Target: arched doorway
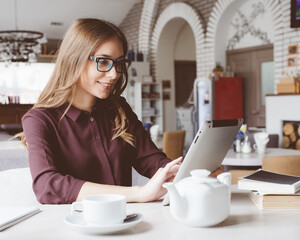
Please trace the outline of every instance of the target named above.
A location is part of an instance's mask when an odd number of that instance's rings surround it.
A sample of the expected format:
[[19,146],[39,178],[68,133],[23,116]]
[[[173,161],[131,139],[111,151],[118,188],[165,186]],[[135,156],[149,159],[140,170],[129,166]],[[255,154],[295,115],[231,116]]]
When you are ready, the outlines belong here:
[[184,24],[188,24],[191,29],[194,36],[195,42],[196,73],[198,78],[203,67],[205,59],[201,56],[204,52],[204,37],[202,25],[199,17],[196,11],[190,6],[184,3],[173,3],[166,8],[159,17],[155,25],[151,40],[150,54],[150,58],[152,65],[152,72],[157,82],[160,82],[166,79],[171,81],[171,88],[169,89],[171,101],[164,101],[164,130],[176,130],[176,121],[175,92],[174,59],[174,50],[178,34],[183,28]]

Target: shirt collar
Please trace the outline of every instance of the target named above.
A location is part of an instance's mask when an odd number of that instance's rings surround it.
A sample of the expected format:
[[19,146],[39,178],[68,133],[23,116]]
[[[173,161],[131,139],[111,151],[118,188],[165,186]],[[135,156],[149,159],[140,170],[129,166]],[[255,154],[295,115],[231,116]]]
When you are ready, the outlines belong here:
[[[82,113],[86,113],[88,112],[79,109],[71,105],[66,114],[66,116],[67,116],[73,120],[73,121],[77,121],[77,120]],[[95,109],[104,108],[111,105],[110,100],[111,99],[97,99],[97,100],[93,108],[93,112]],[[67,101],[66,103],[62,105],[61,110],[63,114],[66,109],[67,109],[69,103]]]
[[[66,111],[66,116],[67,116],[73,120],[74,121],[76,121],[80,115],[82,111],[82,110],[79,109],[71,105],[67,112]],[[63,114],[67,108],[69,104],[67,101],[66,103],[61,106],[60,110],[62,113]]]

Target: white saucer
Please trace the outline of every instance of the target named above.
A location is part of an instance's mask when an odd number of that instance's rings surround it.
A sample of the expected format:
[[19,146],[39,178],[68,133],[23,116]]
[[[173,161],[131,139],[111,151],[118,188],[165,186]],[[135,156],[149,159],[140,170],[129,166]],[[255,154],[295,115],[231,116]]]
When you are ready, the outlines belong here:
[[136,217],[125,222],[120,224],[108,225],[101,225],[89,224],[84,221],[82,213],[78,213],[74,215],[69,215],[65,217],[65,223],[66,223],[76,230],[84,233],[93,234],[109,234],[121,232],[127,230],[132,227],[136,225],[141,221],[143,217],[142,214],[137,214],[137,216]]

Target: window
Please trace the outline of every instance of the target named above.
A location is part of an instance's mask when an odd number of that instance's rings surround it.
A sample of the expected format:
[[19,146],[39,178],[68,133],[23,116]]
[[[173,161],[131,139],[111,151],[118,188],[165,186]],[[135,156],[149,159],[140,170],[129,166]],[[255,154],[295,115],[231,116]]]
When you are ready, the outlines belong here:
[[20,96],[20,104],[31,104],[36,103],[39,96],[42,90],[43,90],[50,78],[54,69],[55,63],[8,63],[0,62],[0,94],[7,96]]

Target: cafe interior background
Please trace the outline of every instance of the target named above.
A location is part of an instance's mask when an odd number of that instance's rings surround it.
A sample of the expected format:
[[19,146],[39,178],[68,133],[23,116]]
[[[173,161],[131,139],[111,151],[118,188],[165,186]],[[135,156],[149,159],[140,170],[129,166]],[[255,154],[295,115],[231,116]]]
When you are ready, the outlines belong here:
[[[299,59],[300,25],[291,26],[291,0],[188,0],[184,1],[166,0],[86,0],[0,0],[1,5],[0,26],[0,113],[1,134],[6,133],[6,129],[12,126],[18,130],[22,115],[34,104],[53,71],[56,51],[65,31],[74,19],[84,17],[106,19],[118,25],[124,31],[129,43],[128,57],[134,60],[129,72],[129,83],[124,95],[147,129],[154,124],[159,126],[160,133],[182,129],[186,130],[185,151],[190,144],[202,120],[244,117],[249,131],[265,131],[279,136],[279,146],[284,146],[283,125],[288,122],[294,126],[296,139],[293,147],[300,149],[299,78],[300,74]],[[12,52],[13,46],[7,51],[7,33],[9,31],[32,31],[42,33],[38,46],[31,54],[19,52],[16,57]],[[22,51],[20,40],[17,49]],[[8,41],[16,43],[14,37]],[[216,70],[221,68],[222,76]],[[28,32],[23,36],[30,37]]]

